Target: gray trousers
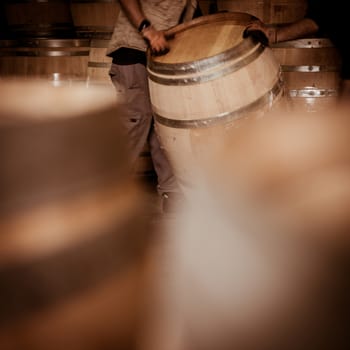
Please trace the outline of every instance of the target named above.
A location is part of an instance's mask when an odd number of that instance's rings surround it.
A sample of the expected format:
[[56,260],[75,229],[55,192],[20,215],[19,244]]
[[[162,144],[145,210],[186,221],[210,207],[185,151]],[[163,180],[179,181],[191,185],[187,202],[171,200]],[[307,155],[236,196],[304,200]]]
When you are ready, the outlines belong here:
[[126,113],[119,116],[127,131],[131,158],[132,163],[136,162],[137,158],[140,154],[146,142],[148,142],[151,156],[154,168],[157,175],[158,184],[157,188],[159,195],[168,192],[178,192],[179,189],[170,164],[161,146],[157,135],[155,131],[149,92],[147,73],[146,69],[142,64],[122,65],[112,64],[109,72],[112,82],[116,89],[117,96],[117,100],[125,103],[126,109]]

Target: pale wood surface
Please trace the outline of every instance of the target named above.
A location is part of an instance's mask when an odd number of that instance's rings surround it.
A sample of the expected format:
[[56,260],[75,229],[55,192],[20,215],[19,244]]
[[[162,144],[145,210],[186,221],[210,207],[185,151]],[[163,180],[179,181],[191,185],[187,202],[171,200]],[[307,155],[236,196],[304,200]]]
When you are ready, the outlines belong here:
[[242,41],[242,35],[245,27],[242,25],[236,25],[228,22],[216,23],[214,22],[194,27],[182,32],[176,34],[174,39],[170,40],[170,52],[163,56],[155,57],[153,61],[164,63],[181,63],[211,57],[234,47]]

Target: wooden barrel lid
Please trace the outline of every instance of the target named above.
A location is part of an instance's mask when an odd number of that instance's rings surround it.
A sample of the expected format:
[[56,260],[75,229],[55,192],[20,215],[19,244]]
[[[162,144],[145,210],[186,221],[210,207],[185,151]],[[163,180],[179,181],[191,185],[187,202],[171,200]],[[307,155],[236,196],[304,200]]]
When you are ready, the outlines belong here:
[[254,17],[248,14],[239,12],[235,13],[222,13],[199,17],[189,22],[173,27],[167,31],[167,35],[175,37],[169,40],[170,50],[166,55],[160,56],[152,56],[151,59],[155,64],[176,64],[184,62],[190,62],[204,59],[215,56],[239,45],[243,40],[243,32],[246,26]]

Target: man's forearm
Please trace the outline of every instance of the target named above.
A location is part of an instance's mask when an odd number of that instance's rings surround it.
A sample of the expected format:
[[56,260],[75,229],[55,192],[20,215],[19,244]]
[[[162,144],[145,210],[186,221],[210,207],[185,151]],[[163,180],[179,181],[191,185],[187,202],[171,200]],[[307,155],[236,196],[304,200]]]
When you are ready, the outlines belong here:
[[131,23],[140,33],[144,39],[149,45],[153,54],[164,54],[169,51],[169,46],[163,31],[157,30],[147,19],[144,14],[139,0],[120,0],[120,4],[122,9],[125,13]]
[[301,20],[294,23],[283,26],[277,28],[276,39],[277,42],[284,41],[306,37],[309,35],[313,35],[317,32],[319,28],[316,22],[315,23],[312,19],[306,18],[301,19]]
[[135,28],[139,28],[139,27],[141,23],[145,18],[145,16],[142,10],[139,0],[119,0],[121,7],[130,21],[135,27]]

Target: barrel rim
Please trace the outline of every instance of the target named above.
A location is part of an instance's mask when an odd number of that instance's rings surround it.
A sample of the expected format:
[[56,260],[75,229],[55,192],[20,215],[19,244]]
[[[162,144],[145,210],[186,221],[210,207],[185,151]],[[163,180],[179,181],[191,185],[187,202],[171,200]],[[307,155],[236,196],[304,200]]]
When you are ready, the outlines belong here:
[[110,63],[108,62],[89,61],[88,64],[88,68],[108,68],[110,67]]
[[165,35],[170,37],[186,30],[190,28],[196,27],[200,25],[212,23],[213,21],[218,22],[230,20],[230,23],[237,24],[247,24],[251,21],[258,18],[248,13],[242,12],[222,12],[220,13],[212,14],[198,17],[187,22],[183,23],[177,25],[172,27],[165,31]]
[[[154,75],[149,69],[148,71],[150,80],[163,85],[183,85],[196,84],[211,81],[235,72],[252,62],[263,53],[265,47],[260,44],[256,45],[252,45],[250,50],[234,50],[238,47],[235,47],[224,52],[206,59],[185,64],[172,72],[171,70],[168,72],[167,77]],[[203,74],[185,75],[187,73],[197,73],[199,72],[206,72]],[[223,67],[214,71],[210,71],[210,68],[217,68],[221,66]],[[241,55],[245,51],[250,53],[247,55]],[[227,63],[231,60],[232,60],[232,64]]]
[[55,48],[76,47],[90,47],[90,39],[84,39],[68,38],[64,39],[60,38],[61,39],[47,38],[29,38],[23,39],[10,39],[0,40],[0,47],[4,48],[7,47],[16,47],[21,46],[19,47],[36,48]]
[[339,64],[338,66],[334,65],[281,65],[282,71],[285,72],[294,72],[309,73],[330,72],[338,72],[339,70]]
[[[224,64],[229,60],[237,59],[245,54],[250,51],[256,50],[260,51],[263,49],[263,45],[255,40],[251,37],[248,37],[239,44],[213,56],[207,57],[193,61],[188,61],[181,63],[169,63],[155,62],[150,59],[150,56],[148,56],[147,68],[150,72],[167,75],[173,75],[173,76],[186,74],[190,73],[194,73],[200,71],[204,71],[218,66],[219,63]],[[150,55],[150,52],[147,54]]]
[[[168,63],[158,62],[152,59],[152,55],[150,49],[147,50],[147,68],[149,72],[152,72],[167,75],[178,75],[207,70],[218,65],[218,62],[225,62],[229,60],[237,58],[245,53],[263,46],[259,41],[251,37],[243,38],[241,42],[237,45],[215,55],[209,57],[205,57],[194,61],[187,61],[180,63]],[[172,33],[171,37],[186,30],[197,27],[204,24],[209,24],[213,22],[224,22],[228,20],[233,24],[237,23],[242,24],[239,18],[254,19],[254,17],[246,13],[236,12],[232,13],[222,13],[204,16],[195,19],[189,22],[178,25],[169,30],[167,33]]]
[[333,97],[338,97],[338,92],[336,89],[332,89],[309,87],[303,87],[305,88],[297,89],[290,89],[287,94],[291,97],[312,98]]
[[77,56],[89,56],[89,50],[79,51],[81,50],[75,51],[57,51],[59,50],[53,51],[43,51],[38,50],[34,51],[8,51],[1,53],[0,52],[0,57],[65,57],[70,56],[68,57]]
[[272,48],[323,48],[334,47],[333,43],[332,42],[329,38],[322,37],[320,38],[306,38],[291,40],[281,42],[271,45]]

